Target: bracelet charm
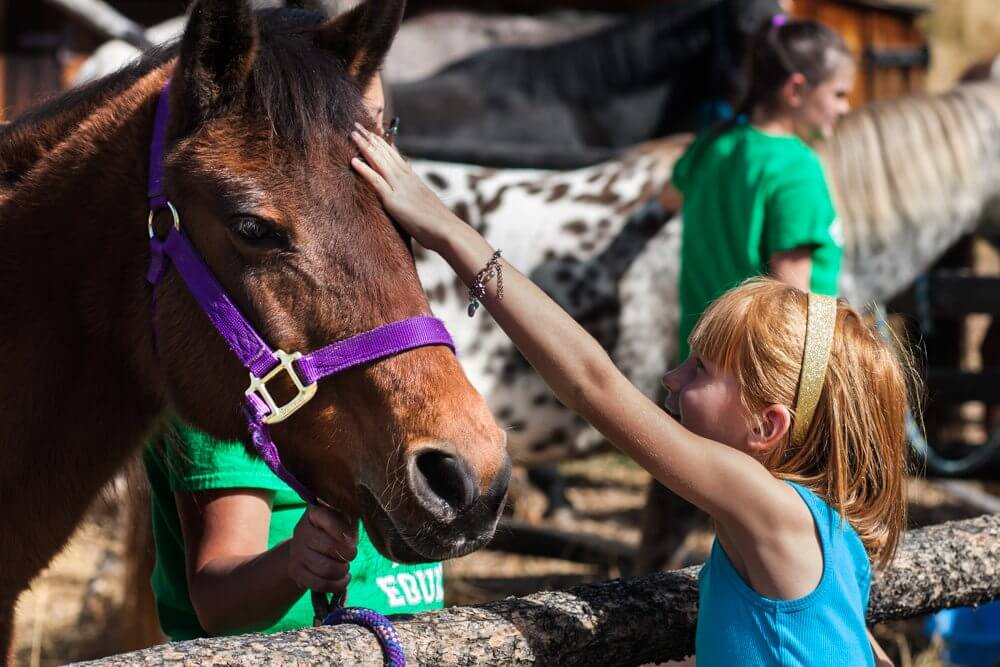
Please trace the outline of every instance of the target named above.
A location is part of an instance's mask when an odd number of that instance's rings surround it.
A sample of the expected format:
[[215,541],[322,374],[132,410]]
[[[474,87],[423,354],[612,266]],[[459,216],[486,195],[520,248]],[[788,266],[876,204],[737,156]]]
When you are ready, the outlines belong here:
[[467,310],[468,317],[473,317],[481,304],[486,295],[486,286],[495,276],[497,280],[497,300],[503,299],[503,286],[502,267],[500,261],[502,251],[498,249],[493,254],[483,269],[478,272],[469,290],[469,302]]

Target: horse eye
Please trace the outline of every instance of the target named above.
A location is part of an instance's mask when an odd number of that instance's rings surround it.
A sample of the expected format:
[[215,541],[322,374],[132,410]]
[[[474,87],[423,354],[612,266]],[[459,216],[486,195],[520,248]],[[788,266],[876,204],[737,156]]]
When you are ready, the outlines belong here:
[[231,231],[237,235],[243,240],[250,242],[258,242],[268,240],[280,240],[280,237],[270,225],[260,218],[250,216],[236,218],[230,226]]

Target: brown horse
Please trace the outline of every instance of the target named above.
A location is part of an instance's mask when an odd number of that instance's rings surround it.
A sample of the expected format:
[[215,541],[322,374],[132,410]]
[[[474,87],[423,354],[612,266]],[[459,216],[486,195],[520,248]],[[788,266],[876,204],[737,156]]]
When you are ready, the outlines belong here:
[[[247,438],[241,408],[247,374],[172,268],[157,288],[155,309],[145,274],[150,257],[145,218],[149,145],[158,95],[168,75],[173,80],[165,170],[165,192],[181,212],[183,230],[254,328],[275,348],[307,352],[376,326],[429,312],[407,243],[348,165],[354,151],[347,135],[356,120],[369,124],[359,93],[376,73],[399,25],[404,0],[369,2],[330,22],[300,9],[254,14],[246,1],[199,0],[180,44],[25,115],[0,132],[0,457],[0,657],[10,644],[13,607],[19,594],[65,542],[93,497],[170,412],[222,439]],[[365,521],[375,546],[389,558],[405,562],[455,557],[480,547],[490,539],[501,511],[509,473],[504,436],[447,347],[429,345],[322,380],[313,400],[272,431],[287,469],[331,506]]]

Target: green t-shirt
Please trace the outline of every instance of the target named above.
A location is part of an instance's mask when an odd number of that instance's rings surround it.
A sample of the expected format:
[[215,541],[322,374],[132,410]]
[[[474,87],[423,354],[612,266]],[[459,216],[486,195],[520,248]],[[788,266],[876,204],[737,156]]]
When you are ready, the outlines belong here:
[[711,302],[746,279],[767,273],[771,255],[804,247],[812,247],[811,291],[823,294],[836,295],[842,255],[840,228],[819,158],[814,151],[797,137],[769,135],[743,123],[713,138],[712,131],[699,136],[674,167],[672,182],[683,195],[683,221],[679,287],[680,307],[679,358],[682,362],[689,355],[688,338],[699,318]]
[[[219,441],[197,430],[178,426],[167,442],[153,442],[144,452],[144,461],[151,488],[153,529],[156,547],[156,561],[151,580],[161,627],[173,641],[208,636],[199,623],[188,593],[183,538],[174,496],[174,491],[198,491],[233,488],[251,488],[275,491],[268,538],[268,549],[290,537],[306,506],[296,493],[273,474],[260,459],[249,454],[242,443]],[[396,564],[377,552],[366,533],[363,525],[359,525],[357,555],[350,565],[351,580],[347,592],[347,605],[373,609],[383,614],[412,613],[443,607],[443,579],[441,563],[409,565]],[[269,633],[312,626],[313,616],[310,594],[306,593],[275,624],[259,631]]]

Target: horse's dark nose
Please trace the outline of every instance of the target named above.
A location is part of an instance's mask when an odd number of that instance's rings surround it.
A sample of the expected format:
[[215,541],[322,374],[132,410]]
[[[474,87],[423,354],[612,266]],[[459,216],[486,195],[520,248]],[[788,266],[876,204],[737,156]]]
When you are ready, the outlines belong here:
[[439,519],[447,519],[466,510],[473,505],[480,495],[479,487],[467,463],[462,457],[437,449],[431,449],[418,453],[410,467],[410,475],[414,490],[426,509]]

